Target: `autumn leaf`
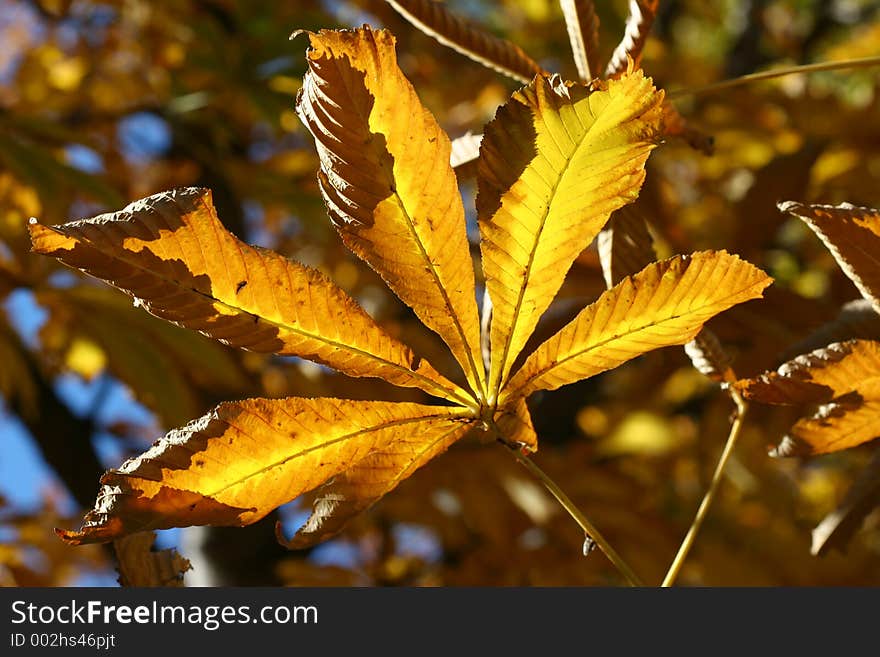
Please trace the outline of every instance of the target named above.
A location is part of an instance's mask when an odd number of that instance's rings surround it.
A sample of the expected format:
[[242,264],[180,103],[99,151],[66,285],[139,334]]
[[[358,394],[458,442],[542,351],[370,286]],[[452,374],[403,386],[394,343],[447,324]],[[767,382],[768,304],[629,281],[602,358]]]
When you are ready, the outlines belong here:
[[642,51],[654,22],[659,5],[659,0],[629,0],[629,14],[626,21],[625,32],[620,42],[614,51],[606,67],[605,77],[610,78],[617,77],[627,70],[628,61],[632,60],[636,65],[640,62]]
[[320,273],[273,252],[246,245],[224,229],[215,212],[209,190],[184,187],[137,201],[118,212],[51,228],[32,221],[29,227],[35,252],[53,256],[68,265],[105,280],[134,296],[135,302],[157,316],[235,346],[259,352],[299,356],[319,362],[354,376],[378,376],[397,384],[422,387],[438,395],[456,397],[455,386],[443,380],[426,361],[417,358],[410,349],[385,333],[351,298]]
[[645,220],[634,203],[619,209],[612,214],[609,220],[597,237],[597,248],[607,288],[611,288],[627,276],[637,273],[656,259],[652,238]]
[[591,92],[587,86],[563,83],[558,77],[540,77],[512,97],[485,129],[478,166],[477,211],[480,225],[483,268],[492,303],[490,393],[494,398],[506,382],[512,364],[557,292],[576,256],[591,242],[613,211],[636,198],[645,175],[643,166],[658,137],[661,96],[639,70],[621,80],[608,83],[607,88]]
[[[81,531],[58,531],[63,540],[73,544],[108,541],[135,532],[198,524],[242,526],[258,521],[272,510],[382,452],[403,454],[436,441],[443,449],[470,429],[461,409],[405,403],[319,399],[288,398],[279,400],[253,399],[223,404],[182,428],[170,432],[145,453],[104,474],[95,508],[85,518]],[[365,471],[378,471],[383,467],[372,460]]]
[[309,34],[311,46],[307,54],[309,68],[297,99],[297,112],[314,137],[321,161],[319,183],[333,221],[347,247],[372,266],[424,323],[444,339],[463,368],[473,390],[482,392],[484,375],[479,348],[479,325],[475,296],[474,274],[466,237],[463,206],[450,162],[450,140],[423,105],[397,65],[393,38],[387,31],[357,30]]
[[516,44],[497,37],[452,13],[443,3],[432,0],[387,0],[391,6],[416,27],[439,42],[480,63],[522,83],[528,82],[537,74],[541,73],[543,69]]
[[800,419],[793,427],[774,452],[775,456],[807,455],[828,453],[859,445],[880,435],[880,342],[868,340],[854,340],[833,344],[798,357],[781,365],[777,371],[764,374],[756,378],[738,382],[737,386],[746,398],[770,404],[797,405],[822,404],[812,416]]
[[151,531],[128,535],[114,541],[114,549],[118,562],[119,584],[124,587],[182,587],[184,573],[192,568],[191,563],[172,548],[156,550],[152,549],[157,534]]
[[651,265],[635,276],[628,277],[578,314],[571,322],[532,353],[504,390],[502,399],[528,395],[538,390],[553,389],[592,376],[656,348],[687,343],[696,335],[708,319],[735,304],[759,297],[771,279],[753,265],[723,252],[699,252],[690,256],[680,256]]
[[598,57],[599,39],[599,20],[592,0],[561,0],[560,4],[565,20],[573,56],[581,81],[588,82],[599,75]]
[[778,204],[780,211],[798,216],[818,235],[834,256],[843,271],[855,284],[863,296],[873,304],[876,311],[880,313],[880,210],[859,207],[846,203],[837,206],[823,205],[807,205],[791,201]]
[[[454,403],[448,406],[325,398],[252,399],[225,403],[160,439],[150,450],[103,475],[99,497],[78,531],[58,531],[64,540],[74,544],[114,540],[131,533],[193,524],[241,526],[256,522],[281,505],[314,490],[313,514],[287,545],[298,548],[323,541],[473,429],[522,452],[536,451],[537,437],[525,398],[532,392],[590,376],[654,348],[686,342],[712,315],[759,295],[770,279],[756,268],[724,252],[706,252],[654,264],[616,286],[532,354],[505,387],[513,363],[561,285],[572,262],[600,230],[612,212],[636,198],[644,176],[644,163],[658,138],[662,97],[639,70],[591,87],[541,75],[513,96],[486,130],[480,152],[477,202],[487,288],[482,336],[477,314],[475,278],[456,179],[450,164],[450,142],[397,66],[392,35],[366,27],[351,31],[325,31],[309,35],[308,68],[295,108],[314,138],[320,159],[319,183],[330,217],[345,244],[377,271],[422,322],[442,337],[464,370],[471,392],[457,387],[376,324],[349,296],[320,274],[273,252],[247,246],[222,227],[206,189],[187,188],[149,197],[118,212],[54,227],[29,224],[34,249],[122,288],[151,313],[237,347],[309,358],[353,376],[376,376],[397,385],[415,387]],[[487,394],[482,348],[486,348],[493,391]]]

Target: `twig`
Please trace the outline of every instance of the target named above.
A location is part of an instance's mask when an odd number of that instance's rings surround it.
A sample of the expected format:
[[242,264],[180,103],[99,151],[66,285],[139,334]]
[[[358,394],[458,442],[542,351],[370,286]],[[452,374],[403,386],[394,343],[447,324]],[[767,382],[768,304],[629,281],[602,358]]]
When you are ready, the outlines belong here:
[[571,517],[577,522],[588,538],[592,540],[602,551],[623,576],[630,586],[645,586],[631,568],[620,556],[556,483],[527,456],[520,451],[515,445],[511,445],[499,439],[500,443],[507,448],[517,461],[522,465],[545,486]]
[[739,77],[730,79],[691,89],[680,89],[667,92],[667,98],[671,99],[714,92],[758,81],[767,80],[794,74],[845,69],[864,68],[875,66],[880,66],[880,56],[863,58],[794,66],[781,68],[749,74]]
[[729,388],[730,394],[736,406],[736,415],[732,424],[727,441],[719,460],[709,487],[703,498],[692,523],[662,583],[662,587],[669,587],[673,585],[703,523],[721,482],[726,465],[733,451],[742,427],[744,417],[748,409],[747,403],[735,389]]

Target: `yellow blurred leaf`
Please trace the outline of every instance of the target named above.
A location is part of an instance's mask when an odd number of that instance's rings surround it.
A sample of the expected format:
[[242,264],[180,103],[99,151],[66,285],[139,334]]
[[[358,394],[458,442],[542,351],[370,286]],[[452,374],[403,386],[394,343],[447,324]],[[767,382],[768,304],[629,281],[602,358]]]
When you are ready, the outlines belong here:
[[105,368],[107,360],[104,351],[92,341],[81,337],[76,337],[69,346],[65,358],[65,363],[68,368],[82,377],[86,380],[91,380]]

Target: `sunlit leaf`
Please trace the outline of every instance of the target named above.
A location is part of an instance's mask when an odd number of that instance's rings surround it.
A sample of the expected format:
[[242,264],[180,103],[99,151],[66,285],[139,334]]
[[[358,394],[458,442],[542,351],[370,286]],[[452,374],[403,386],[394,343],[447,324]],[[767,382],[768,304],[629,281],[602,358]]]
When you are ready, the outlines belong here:
[[442,379],[427,362],[418,358],[404,345],[387,335],[353,300],[320,273],[273,252],[248,246],[224,229],[213,207],[209,190],[185,188],[139,200],[119,212],[50,228],[34,222],[29,226],[35,252],[53,256],[68,265],[105,280],[134,296],[137,303],[154,315],[201,332],[233,346],[261,352],[300,356],[328,365],[353,376],[378,376],[398,385],[419,386],[437,395],[445,395]]
[[864,401],[860,399],[844,399],[839,401],[823,405],[811,416],[798,421],[775,449],[771,450],[771,456],[778,457],[801,456],[830,453],[857,446],[880,437],[880,401]]
[[559,78],[538,77],[531,85],[515,93],[486,128],[479,159],[477,208],[480,225],[483,268],[493,307],[491,334],[492,359],[489,390],[496,393],[506,380],[513,362],[559,289],[575,257],[591,242],[613,211],[636,198],[645,175],[644,164],[657,139],[662,94],[638,71],[595,92],[583,85],[564,84]]
[[686,343],[696,335],[708,319],[736,304],[759,297],[771,279],[753,265],[723,252],[697,252],[691,256],[680,256],[651,265],[635,276],[627,278],[588,307],[558,333],[540,346],[511,379],[502,397],[526,396],[537,390],[552,389],[592,376],[656,348]]
[[858,207],[845,203],[838,206],[820,205],[806,205],[788,200],[778,205],[781,211],[800,217],[822,240],[832,253],[843,271],[856,285],[864,297],[873,303],[875,310],[880,311],[880,210]]
[[433,0],[387,0],[389,4],[411,23],[425,33],[445,45],[484,65],[523,83],[530,81],[535,75],[541,73],[543,69],[516,44],[495,36],[480,27],[457,16],[448,10],[444,4]]
[[640,62],[642,51],[654,22],[659,4],[659,0],[629,0],[629,14],[626,21],[625,33],[621,41],[615,49],[606,67],[605,77],[610,78],[618,76],[627,70],[628,59],[632,59],[637,66]]
[[478,323],[473,270],[465,230],[464,211],[450,160],[450,141],[417,97],[413,88],[397,65],[393,35],[366,27],[352,31],[326,31],[309,35],[311,46],[307,54],[309,68],[297,101],[297,112],[314,136],[321,161],[319,183],[334,224],[347,245],[378,272],[398,296],[414,310],[419,318],[447,342],[475,391],[483,388],[484,371],[480,360]]
[[351,518],[370,507],[418,469],[445,451],[471,428],[467,423],[448,422],[442,430],[432,430],[429,434],[401,432],[399,436],[374,449],[365,457],[318,490],[310,517],[290,541],[284,540],[278,528],[278,539],[288,547],[293,549],[304,548],[327,539],[342,530]]
[[825,403],[855,393],[865,399],[880,400],[880,342],[867,340],[854,340],[841,343],[835,343],[800,356],[781,365],[777,371],[767,373],[755,378],[738,382],[737,387],[747,398],[770,404],[792,405]]
[[600,71],[598,63],[599,33],[599,20],[592,0],[559,0],[565,20],[573,56],[581,81],[588,82],[599,75]]
[[479,155],[479,151],[482,140],[482,134],[474,134],[469,132],[451,141],[450,165],[454,168],[462,166],[477,159]]
[[400,446],[404,449],[410,439],[414,445],[432,444],[441,437],[467,428],[467,420],[461,419],[462,409],[404,403],[290,398],[277,400],[255,399],[225,403],[185,426],[170,432],[143,454],[104,474],[94,509],[86,515],[81,531],[58,531],[65,541],[75,544],[109,541],[138,531],[194,525],[244,526],[256,522],[275,508],[345,472],[369,456]]

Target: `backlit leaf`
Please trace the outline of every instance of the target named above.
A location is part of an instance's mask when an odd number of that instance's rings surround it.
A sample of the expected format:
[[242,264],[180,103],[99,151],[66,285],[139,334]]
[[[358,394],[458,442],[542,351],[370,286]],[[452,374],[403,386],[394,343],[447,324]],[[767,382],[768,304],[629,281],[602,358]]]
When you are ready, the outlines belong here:
[[800,356],[783,364],[774,372],[769,372],[758,377],[737,382],[737,386],[746,398],[769,404],[795,405],[824,403],[855,393],[867,400],[880,400],[880,342],[867,340],[854,340],[846,342],[835,343]]
[[479,332],[473,270],[465,230],[464,211],[450,160],[450,141],[417,97],[413,88],[397,65],[393,35],[366,27],[352,31],[326,31],[309,35],[311,46],[307,54],[309,68],[297,100],[297,112],[314,137],[321,162],[319,182],[333,222],[348,247],[377,271],[400,298],[412,308],[425,325],[437,332],[449,345],[474,390],[483,390],[484,371],[480,361]]
[[807,205],[789,201],[778,204],[780,210],[800,217],[822,240],[832,253],[843,271],[856,285],[864,297],[873,303],[875,310],[880,311],[880,210],[854,206],[846,202],[838,206],[820,205]]
[[644,46],[654,22],[659,4],[659,0],[629,0],[629,13],[626,23],[625,32],[621,41],[615,49],[606,67],[605,77],[610,78],[617,77],[627,70],[628,64],[628,59],[632,59],[635,64],[639,64]]
[[293,549],[305,548],[328,538],[342,530],[351,518],[370,507],[418,469],[445,451],[471,428],[467,423],[448,422],[443,430],[433,431],[430,435],[401,432],[399,436],[372,450],[367,456],[323,486],[317,493],[311,515],[306,522],[289,541],[282,539],[279,526],[277,532],[280,542]]
[[656,260],[653,241],[645,220],[636,207],[635,203],[616,210],[597,237],[597,246],[604,278],[609,289],[621,281],[624,277],[635,274]]
[[592,0],[559,0],[565,20],[574,59],[581,81],[588,82],[599,75],[600,69],[597,61],[599,44],[599,20]]
[[371,455],[416,446],[432,444],[442,437],[460,436],[467,427],[467,420],[461,418],[462,409],[405,403],[319,399],[288,398],[279,400],[255,399],[221,404],[205,415],[167,434],[145,453],[104,474],[94,509],[86,515],[81,531],[58,531],[63,540],[75,544],[109,541],[139,531],[194,525],[244,526],[257,521],[277,507],[347,471]]
[[561,331],[541,345],[511,379],[502,397],[526,396],[537,390],[552,389],[592,376],[656,348],[686,343],[697,334],[708,319],[734,305],[761,296],[761,292],[772,281],[763,272],[745,261],[722,252],[697,252],[691,256],[679,256],[651,265],[635,276],[628,277],[585,309]]
[[291,261],[278,254],[244,244],[222,226],[213,207],[209,190],[185,188],[139,200],[119,212],[49,228],[33,221],[29,227],[34,249],[104,280],[135,296],[135,302],[156,316],[203,333],[231,345],[259,352],[301,356],[327,365],[353,376],[377,376],[399,385],[418,386],[440,396],[449,395],[444,389],[454,390],[427,362],[416,357],[406,346],[387,335],[350,297],[317,271]]
[[523,83],[527,83],[537,74],[542,73],[542,68],[516,44],[494,36],[483,29],[451,13],[443,4],[434,0],[387,0],[389,4],[407,20],[423,32],[445,45],[484,65]]
[[118,560],[119,584],[124,587],[183,587],[183,574],[192,568],[191,564],[173,548],[154,550],[152,549],[156,536],[156,532],[142,532],[123,537],[114,541],[114,550]]
[[844,400],[820,406],[818,411],[810,417],[799,420],[792,428],[777,448],[771,452],[771,456],[780,457],[816,455],[834,452],[860,445],[880,436],[880,401]]
[[485,129],[479,162],[477,208],[480,225],[483,266],[492,303],[490,392],[497,393],[507,378],[513,362],[560,287],[574,259],[591,242],[613,211],[636,198],[644,177],[644,165],[658,135],[662,95],[639,70],[594,92],[584,85],[565,84],[557,77],[540,77],[512,97]]

